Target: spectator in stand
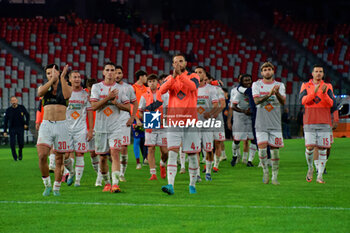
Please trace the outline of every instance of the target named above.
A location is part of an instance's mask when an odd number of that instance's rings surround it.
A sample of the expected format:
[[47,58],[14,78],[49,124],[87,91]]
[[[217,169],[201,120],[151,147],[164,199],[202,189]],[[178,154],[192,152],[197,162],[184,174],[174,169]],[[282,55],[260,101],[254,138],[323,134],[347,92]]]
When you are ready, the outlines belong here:
[[100,46],[100,42],[98,38],[97,37],[97,33],[93,34],[95,35],[90,39],[89,45],[91,46],[95,46],[99,47]]

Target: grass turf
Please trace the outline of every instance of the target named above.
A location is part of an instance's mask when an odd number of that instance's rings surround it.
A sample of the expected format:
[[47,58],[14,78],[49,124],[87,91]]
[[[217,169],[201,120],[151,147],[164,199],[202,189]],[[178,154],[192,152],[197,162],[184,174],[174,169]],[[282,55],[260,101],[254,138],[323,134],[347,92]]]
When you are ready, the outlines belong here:
[[[129,147],[129,163],[126,175],[127,183],[120,183],[122,192],[117,194],[101,193],[102,188],[94,186],[96,176],[92,168],[89,156],[85,155],[85,169],[81,184],[78,188],[62,184],[60,197],[42,197],[43,185],[41,179],[35,147],[25,147],[23,161],[14,162],[9,148],[0,147],[0,182],[1,186],[0,197],[0,232],[350,232],[350,162],[348,149],[349,139],[336,139],[327,166],[328,174],[323,176],[327,184],[316,184],[315,177],[312,183],[307,183],[305,179],[307,168],[304,153],[304,139],[285,140],[285,147],[279,151],[281,159],[279,176],[280,186],[266,185],[262,183],[262,168],[249,168],[242,164],[231,167],[229,161],[221,161],[219,174],[212,174],[213,181],[206,182],[202,173],[203,182],[197,185],[198,194],[190,195],[188,191],[189,174],[177,174],[175,184],[175,195],[169,196],[160,190],[161,186],[166,184],[166,180],[162,180],[157,169],[158,181],[149,181],[149,169],[146,165],[140,170],[135,169],[135,161],[132,151],[132,146]],[[226,150],[229,160],[231,156],[231,142],[225,142]],[[257,154],[253,164],[258,165]],[[160,154],[157,152],[157,162]]]

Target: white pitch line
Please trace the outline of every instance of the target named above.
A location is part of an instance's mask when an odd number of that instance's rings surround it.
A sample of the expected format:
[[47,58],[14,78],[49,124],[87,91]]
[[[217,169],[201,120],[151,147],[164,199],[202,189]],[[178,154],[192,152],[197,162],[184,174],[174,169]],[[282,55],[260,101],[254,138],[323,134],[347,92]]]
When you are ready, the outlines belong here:
[[246,208],[251,209],[300,209],[319,210],[323,210],[350,211],[350,208],[340,207],[323,207],[301,206],[253,206],[231,205],[206,205],[184,204],[162,204],[140,203],[114,203],[92,202],[71,202],[49,201],[0,201],[0,204],[32,204],[55,205],[81,205],[112,206],[127,206],[150,207],[189,207],[194,208],[192,207],[203,208],[223,208],[242,209]]

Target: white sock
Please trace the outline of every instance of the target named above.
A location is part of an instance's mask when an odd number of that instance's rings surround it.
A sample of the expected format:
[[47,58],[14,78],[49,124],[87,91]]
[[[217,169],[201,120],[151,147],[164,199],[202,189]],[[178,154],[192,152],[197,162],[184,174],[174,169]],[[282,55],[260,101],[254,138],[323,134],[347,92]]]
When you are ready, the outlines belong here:
[[164,162],[163,162],[162,158],[160,161],[160,166],[164,167],[165,165],[166,167],[166,163]]
[[168,180],[168,184],[170,184],[174,186],[174,183],[177,171],[177,153],[173,151],[169,151],[168,156],[167,174]]
[[211,173],[212,163],[212,161],[206,160],[206,173]]
[[277,180],[278,173],[279,167],[279,159],[280,161],[279,153],[279,149],[274,149],[272,150],[271,151],[272,170],[272,180]]
[[182,168],[185,169],[186,154],[181,152],[180,153],[180,158],[181,170]]
[[319,164],[318,177],[316,178],[321,179],[322,179],[322,178],[326,164],[327,160],[327,151],[326,149],[322,150],[319,149]]
[[119,181],[120,171],[113,171],[112,174],[112,185],[118,185]]
[[46,176],[48,177],[42,177],[43,182],[45,187],[51,187],[51,181],[50,176]]
[[156,175],[156,168],[150,168],[150,174],[153,175],[153,174]]
[[200,176],[200,166],[198,166],[196,174],[198,175],[196,176]]
[[101,173],[103,179],[105,183],[106,184],[110,184],[110,176],[109,172],[105,174]]
[[55,167],[55,154],[50,154],[49,157],[49,166],[51,167]]
[[73,176],[75,171],[74,170],[73,163],[74,165],[74,160],[70,159],[72,158],[67,158],[69,159],[64,160],[64,164],[66,169],[68,170],[70,178],[72,176]]
[[310,150],[306,149],[305,154],[306,160],[308,165],[308,169],[310,170],[313,169],[313,159],[314,149]]
[[319,171],[319,160],[314,160],[314,164],[317,171]]
[[249,157],[248,161],[252,162],[254,159],[257,148],[257,145],[252,143],[250,144]]
[[222,157],[225,158],[226,158],[226,154],[224,149],[222,152]]
[[76,164],[75,168],[76,172],[76,176],[75,178],[77,183],[80,183],[81,178],[83,174],[84,168],[84,157],[82,156],[77,156],[76,159]]
[[53,190],[55,191],[59,191],[61,186],[61,182],[55,181],[54,182]]
[[239,144],[235,144],[233,141],[232,146],[233,157],[237,157],[239,152],[240,147]]
[[98,173],[99,169],[98,171],[99,165],[99,157],[98,155],[94,157],[91,157],[91,160],[92,166],[96,173]]
[[64,166],[64,173],[62,174],[66,174],[69,173],[68,169]]
[[215,153],[214,158],[214,167],[217,168],[219,167],[220,159],[221,156],[217,156]]
[[263,149],[259,149],[259,158],[263,168],[263,171],[264,173],[269,172],[268,168],[267,159],[267,149],[265,148]]
[[248,156],[248,152],[243,152],[243,158],[242,158],[245,162],[247,160]]
[[120,159],[120,176],[125,176],[126,168],[127,168],[128,158],[128,154],[125,155],[121,154]]
[[189,170],[190,182],[190,186],[195,186],[197,180],[196,176],[198,167],[198,160],[196,155],[190,155],[192,156],[188,156],[189,160]]

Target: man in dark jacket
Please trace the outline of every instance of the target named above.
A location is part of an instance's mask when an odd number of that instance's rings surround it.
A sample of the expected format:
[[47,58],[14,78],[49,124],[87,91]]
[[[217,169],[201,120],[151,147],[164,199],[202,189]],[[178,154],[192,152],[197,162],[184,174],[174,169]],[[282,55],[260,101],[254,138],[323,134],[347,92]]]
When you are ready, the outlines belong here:
[[11,105],[6,111],[4,122],[4,135],[6,138],[7,134],[7,129],[9,129],[10,143],[12,154],[13,157],[16,162],[17,160],[17,155],[15,145],[16,147],[16,136],[18,141],[19,149],[19,154],[18,159],[22,161],[22,150],[24,146],[24,129],[28,129],[29,121],[29,114],[24,106],[18,104],[18,99],[14,96],[12,96],[10,101]]

